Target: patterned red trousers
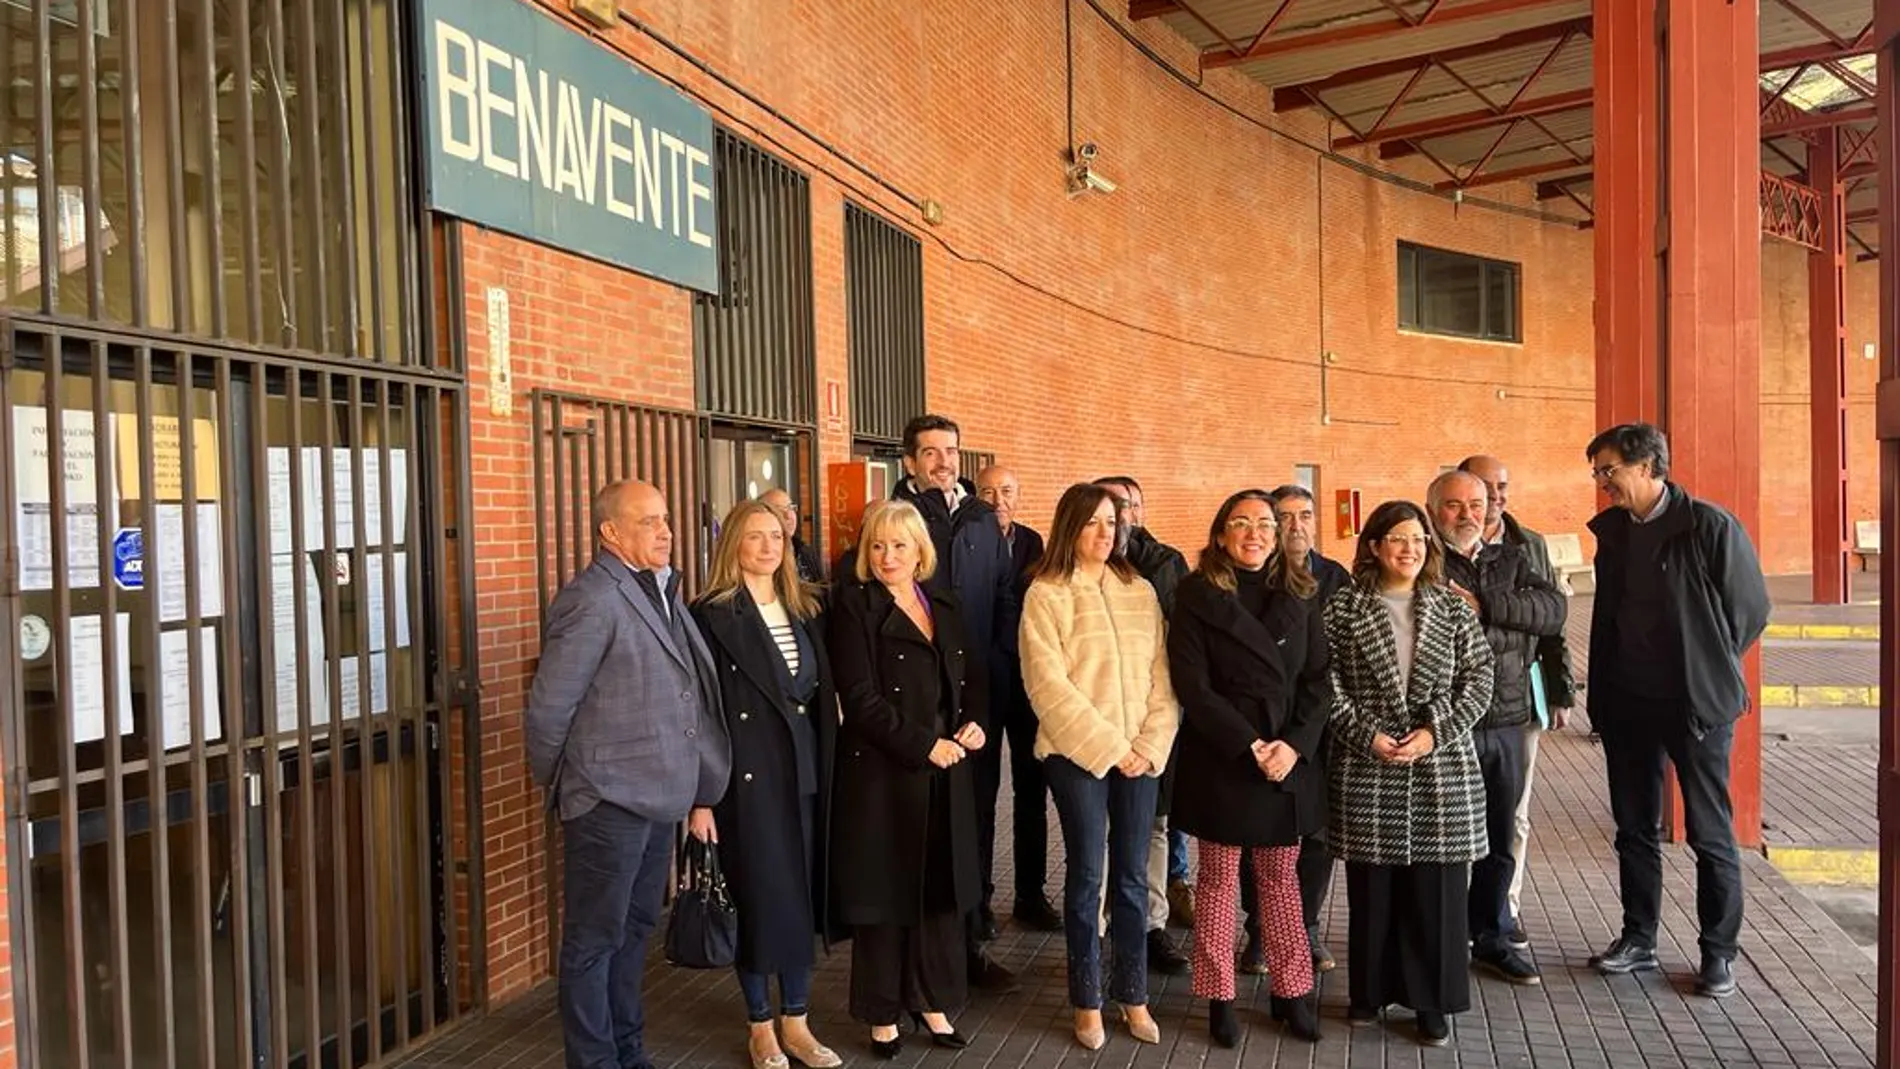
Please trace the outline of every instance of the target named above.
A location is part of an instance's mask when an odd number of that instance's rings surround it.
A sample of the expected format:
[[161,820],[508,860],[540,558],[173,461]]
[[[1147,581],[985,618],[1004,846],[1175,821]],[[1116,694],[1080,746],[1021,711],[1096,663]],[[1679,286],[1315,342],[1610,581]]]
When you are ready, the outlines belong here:
[[1251,849],[1262,934],[1266,947],[1273,996],[1285,998],[1302,997],[1314,989],[1314,976],[1297,875],[1300,846],[1246,848],[1199,840],[1198,845],[1199,868],[1196,881],[1192,992],[1196,998],[1232,1000],[1236,997],[1236,942],[1239,868],[1243,849]]

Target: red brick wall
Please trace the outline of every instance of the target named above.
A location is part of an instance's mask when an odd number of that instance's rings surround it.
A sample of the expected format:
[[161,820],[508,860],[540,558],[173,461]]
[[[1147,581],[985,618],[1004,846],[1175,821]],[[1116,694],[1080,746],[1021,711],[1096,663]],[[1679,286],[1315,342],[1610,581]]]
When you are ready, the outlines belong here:
[[[1763,245],[1763,309],[1761,549],[1765,568],[1773,575],[1810,572],[1812,489],[1810,411],[1808,268],[1806,249],[1770,240]],[[1864,345],[1878,341],[1878,262],[1848,264],[1846,281],[1849,505],[1849,520],[1878,518],[1878,445],[1873,426],[1873,400],[1879,365],[1863,356]]]
[[[1591,433],[1591,237],[1572,228],[1453,204],[1373,180],[1235,118],[1167,77],[1080,4],[1075,13],[1076,135],[1101,145],[1100,168],[1122,188],[1071,200],[1066,193],[1062,10],[1001,0],[934,5],[894,1],[807,5],[670,1],[627,4],[628,10],[897,187],[943,203],[947,221],[934,229],[865,175],[624,26],[605,36],[639,62],[705,96],[716,116],[811,175],[818,377],[849,383],[841,221],[846,197],[877,208],[924,241],[929,405],[962,421],[968,446],[996,453],[1023,477],[1028,522],[1042,527],[1064,483],[1116,471],[1143,479],[1156,532],[1192,551],[1219,499],[1237,487],[1288,482],[1296,462],[1321,465],[1323,491],[1359,486],[1368,509],[1388,496],[1420,497],[1438,468],[1482,448],[1512,463],[1516,511],[1545,531],[1579,531],[1593,504],[1580,450]],[[519,723],[538,627],[527,392],[543,384],[647,404],[691,407],[690,297],[669,286],[468,227],[464,283],[472,388],[478,610],[482,628],[484,811],[491,997],[508,997],[547,973],[539,801],[524,771]],[[1522,262],[1524,345],[1504,345],[1402,334],[1395,325],[1396,241],[1403,239]],[[511,294],[515,415],[492,416],[486,382],[485,288],[503,285]],[[1236,75],[1212,73],[1207,87],[1251,115],[1270,115],[1264,92]],[[1191,50],[1152,22],[1135,31],[1178,64],[1191,66]],[[1271,122],[1312,141],[1325,135],[1312,115],[1272,116]],[[847,456],[844,434],[820,434],[824,461]]]

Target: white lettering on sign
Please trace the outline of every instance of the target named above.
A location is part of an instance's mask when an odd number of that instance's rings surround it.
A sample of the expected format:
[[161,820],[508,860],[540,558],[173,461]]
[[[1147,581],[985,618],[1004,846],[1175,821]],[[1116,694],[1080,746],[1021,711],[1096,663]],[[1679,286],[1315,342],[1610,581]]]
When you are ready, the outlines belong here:
[[439,82],[434,103],[444,152],[509,178],[532,184],[706,248],[712,248],[713,162],[705,151],[688,143],[678,133],[657,127],[607,100],[534,66],[526,59],[437,18],[434,25]]

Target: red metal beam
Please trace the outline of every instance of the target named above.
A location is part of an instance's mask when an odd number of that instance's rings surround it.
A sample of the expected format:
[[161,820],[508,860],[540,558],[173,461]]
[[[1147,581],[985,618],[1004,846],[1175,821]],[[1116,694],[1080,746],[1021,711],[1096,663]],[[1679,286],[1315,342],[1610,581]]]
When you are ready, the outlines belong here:
[[1824,112],[1808,112],[1792,117],[1779,119],[1772,123],[1764,121],[1761,128],[1761,136],[1765,138],[1795,134],[1831,128],[1849,123],[1873,121],[1876,117],[1874,107],[1870,106],[1845,108]]
[[1129,17],[1131,21],[1139,21],[1180,12],[1183,8],[1174,0],[1129,0]]
[[1821,249],[1827,218],[1825,200],[1816,189],[1764,170],[1760,172],[1759,185],[1760,227],[1764,234],[1817,250]]
[[1277,88],[1273,92],[1273,107],[1276,112],[1292,110],[1312,106],[1316,94],[1404,74],[1436,64],[1444,65],[1558,39],[1572,33],[1587,33],[1592,20],[1584,17],[1521,30],[1486,41],[1433,53],[1423,57],[1408,57],[1349,69],[1320,80]]
[[1332,147],[1341,149],[1401,140],[1423,139],[1481,129],[1529,116],[1539,116],[1574,110],[1591,106],[1592,90],[1581,89],[1523,101],[1513,106],[1500,109],[1488,108],[1390,127],[1377,133],[1337,139]]
[[1845,271],[1847,254],[1844,215],[1844,187],[1839,178],[1838,131],[1831,128],[1817,133],[1810,169],[1822,216],[1819,245],[1809,257],[1811,490],[1812,496],[1811,582],[1813,602],[1818,605],[1846,605],[1849,600],[1849,487],[1847,425]]
[[1591,177],[1587,174],[1578,174],[1539,182],[1536,187],[1535,200],[1542,201],[1561,199],[1572,195],[1569,187],[1572,183]]
[[1764,73],[1781,70],[1804,63],[1813,63],[1842,60],[1867,55],[1873,51],[1873,27],[1871,23],[1843,47],[1830,42],[1793,48],[1761,55],[1758,69]]
[[1414,25],[1398,19],[1369,22],[1300,34],[1259,40],[1244,52],[1236,53],[1222,49],[1212,49],[1202,54],[1202,67],[1207,68],[1223,67],[1282,55],[1350,44],[1362,44],[1373,41],[1383,43],[1416,41],[1426,29],[1491,18],[1499,15],[1550,6],[1559,0],[1477,0],[1455,8],[1434,10],[1433,17]]
[[[1542,176],[1593,165],[1593,157],[1585,157],[1581,162],[1570,159],[1559,160],[1476,174],[1459,181],[1440,181],[1433,187],[1440,192],[1499,184]],[[1560,179],[1550,183],[1540,183],[1540,189],[1545,185],[1553,185],[1564,180]],[[1585,177],[1585,175],[1573,175],[1571,179]],[[1559,191],[1558,196],[1568,195]]]
[[[1879,323],[1881,357],[1875,409],[1876,434],[1880,442],[1881,536],[1887,544],[1900,544],[1900,407],[1893,402],[1900,398],[1900,256],[1894,251],[1900,248],[1900,5],[1885,3],[1875,5],[1878,22],[1877,106],[1878,192],[1882,213],[1878,229],[1878,246],[1888,254],[1880,258]],[[1879,865],[1877,992],[1875,1062],[1882,1066],[1900,1065],[1900,567],[1885,564],[1880,570],[1880,745],[1877,776]]]
[[1846,216],[1846,223],[1862,223],[1878,221],[1880,214],[1878,206],[1850,211]]

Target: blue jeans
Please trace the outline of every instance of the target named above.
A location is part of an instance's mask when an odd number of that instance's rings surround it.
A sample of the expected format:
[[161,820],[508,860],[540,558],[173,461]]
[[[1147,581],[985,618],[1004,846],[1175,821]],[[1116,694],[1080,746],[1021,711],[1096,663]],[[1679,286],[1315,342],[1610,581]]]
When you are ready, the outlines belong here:
[[1188,837],[1186,833],[1175,829],[1171,826],[1168,832],[1168,854],[1167,877],[1170,884],[1186,882],[1189,876]]
[[559,999],[567,1069],[646,1069],[650,1064],[644,1057],[642,987],[648,939],[660,917],[674,825],[653,822],[611,804],[604,803],[564,824],[564,914],[559,961]]
[[1075,1008],[1098,1009],[1103,1005],[1101,940],[1098,931],[1103,882],[1108,879],[1113,967],[1109,996],[1123,1005],[1147,1004],[1147,855],[1158,795],[1158,779],[1147,776],[1130,779],[1113,770],[1100,780],[1065,758],[1050,756],[1043,767],[1059,816],[1067,858],[1064,891],[1064,916],[1070,1001]]
[[[807,966],[778,973],[780,996],[780,1015],[791,1017],[804,1016],[808,1011],[812,978],[812,968]],[[769,975],[737,969],[737,976],[748,1009],[748,1020],[753,1023],[769,1022],[772,1018],[769,1000]]]

